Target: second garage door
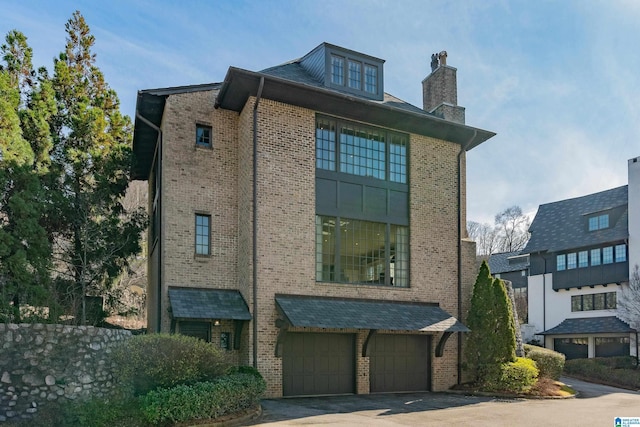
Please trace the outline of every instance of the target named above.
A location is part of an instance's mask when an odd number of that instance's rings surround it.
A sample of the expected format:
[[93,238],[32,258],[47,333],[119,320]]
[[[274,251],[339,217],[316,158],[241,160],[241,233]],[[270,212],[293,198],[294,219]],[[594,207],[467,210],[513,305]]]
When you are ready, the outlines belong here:
[[283,350],[283,396],[292,396],[338,394],[355,393],[355,349],[354,336],[350,334],[312,333],[288,333],[285,340]]
[[426,391],[430,389],[430,355],[431,337],[426,335],[388,335],[380,334],[373,337],[370,349],[370,392],[379,392],[418,391]]

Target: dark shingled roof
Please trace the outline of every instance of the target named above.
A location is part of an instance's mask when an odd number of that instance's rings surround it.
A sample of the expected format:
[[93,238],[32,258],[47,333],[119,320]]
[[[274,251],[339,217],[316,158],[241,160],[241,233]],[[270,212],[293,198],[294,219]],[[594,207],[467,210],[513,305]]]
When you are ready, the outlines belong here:
[[275,298],[277,306],[292,326],[299,327],[339,328],[362,329],[379,329],[384,330],[438,332],[468,332],[469,329],[452,316],[436,305],[425,303],[350,299],[277,294]]
[[[553,252],[625,240],[628,236],[627,185],[616,188],[581,197],[541,205],[529,229],[531,238],[521,253],[532,253],[546,251]],[[610,213],[610,221],[609,228],[595,231],[588,231],[588,214]]]
[[246,303],[240,292],[236,290],[176,287],[169,287],[168,293],[172,311],[173,318],[178,319],[219,319],[250,320],[251,316]]
[[514,252],[510,252],[491,254],[488,260],[488,263],[491,274],[498,274],[516,271],[524,270],[529,267],[529,260],[527,256],[519,256],[521,252],[518,251]]
[[608,317],[580,318],[566,319],[557,326],[539,334],[542,335],[580,334],[614,333],[626,333],[635,332],[635,329],[631,328],[627,323],[614,316]]
[[[261,70],[260,73],[288,80],[323,89],[327,89],[322,82],[317,80],[300,65],[298,60]],[[385,105],[407,111],[431,117],[435,117],[434,115],[418,107],[408,103],[396,97],[385,92],[384,97],[382,101],[368,100],[372,103],[381,105]],[[344,93],[345,95],[356,96],[348,91],[343,91],[331,87],[331,91]]]

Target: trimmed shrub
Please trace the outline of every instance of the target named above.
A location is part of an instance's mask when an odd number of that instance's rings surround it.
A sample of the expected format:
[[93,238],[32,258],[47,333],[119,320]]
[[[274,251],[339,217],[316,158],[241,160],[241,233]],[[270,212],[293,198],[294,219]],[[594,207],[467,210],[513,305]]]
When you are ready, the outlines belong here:
[[182,335],[156,334],[135,336],[122,343],[114,352],[114,359],[120,367],[119,378],[124,384],[132,386],[134,395],[143,395],[152,390],[162,387],[171,387],[183,384],[193,384],[197,382],[209,381],[224,375],[230,366],[223,352],[215,346],[199,339]]
[[54,425],[63,426],[106,427],[116,426],[129,427],[139,427],[148,425],[140,408],[140,404],[137,398],[122,400],[115,400],[109,401],[96,398],[87,401],[69,402],[62,405],[59,412],[58,419]]
[[536,382],[539,374],[535,361],[525,358],[517,357],[514,362],[507,362],[500,365],[500,369],[495,376],[487,381],[484,388],[489,391],[503,391],[513,393],[523,393],[529,391]]
[[181,385],[171,388],[164,388],[152,391],[142,398],[142,410],[148,422],[155,424],[176,423],[194,420],[214,419],[248,409],[257,405],[266,388],[266,384],[262,377],[251,373],[236,373],[207,382],[202,382],[190,385]]
[[539,372],[539,376],[556,380],[560,377],[563,371],[565,363],[565,355],[552,350],[541,347],[526,344],[524,345],[525,351],[525,356],[535,361]]

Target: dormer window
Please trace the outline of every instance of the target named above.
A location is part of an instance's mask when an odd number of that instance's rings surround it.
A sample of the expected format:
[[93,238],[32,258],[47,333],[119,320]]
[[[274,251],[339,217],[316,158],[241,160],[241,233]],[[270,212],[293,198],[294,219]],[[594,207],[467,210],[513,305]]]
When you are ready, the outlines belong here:
[[361,85],[362,81],[361,74],[361,70],[362,68],[361,63],[349,60],[349,75],[348,84],[350,88],[358,90],[362,89]]
[[588,231],[594,231],[609,228],[609,214],[604,214],[602,215],[596,216],[589,218],[588,223]]
[[323,43],[302,58],[299,63],[308,73],[319,81],[327,88],[363,98],[380,101],[384,100],[383,71],[384,60],[327,43]]

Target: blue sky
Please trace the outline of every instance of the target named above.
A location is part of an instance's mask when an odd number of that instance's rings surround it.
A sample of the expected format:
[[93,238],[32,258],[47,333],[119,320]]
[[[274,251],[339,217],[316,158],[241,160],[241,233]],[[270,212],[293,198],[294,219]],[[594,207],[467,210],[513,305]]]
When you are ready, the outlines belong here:
[[627,159],[640,156],[640,24],[640,2],[632,0],[516,1],[407,0],[183,1],[28,1],[1,0],[0,33],[16,28],[25,33],[34,51],[34,64],[52,69],[53,59],[65,47],[64,25],[76,8],[82,12],[96,38],[97,62],[111,87],[118,92],[124,113],[133,117],[137,90],[222,81],[229,66],[258,71],[302,56],[324,41],[385,59],[385,91],[421,107],[421,81],[430,71],[430,54],[447,49],[448,64],[458,69],[458,103],[466,108],[467,124],[496,132],[496,136],[467,154],[467,199],[469,220],[492,223],[494,214],[514,204],[533,215],[540,204],[601,191],[627,183]]

